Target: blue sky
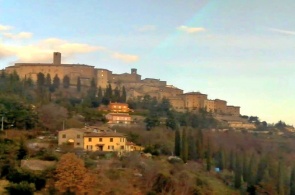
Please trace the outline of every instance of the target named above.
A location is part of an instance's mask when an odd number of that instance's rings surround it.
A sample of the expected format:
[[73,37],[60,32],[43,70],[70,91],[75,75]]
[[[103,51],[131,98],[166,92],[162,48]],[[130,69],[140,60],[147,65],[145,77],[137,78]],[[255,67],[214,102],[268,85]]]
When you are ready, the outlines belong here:
[[44,0],[40,1],[32,0],[0,0],[0,67],[4,68],[17,62],[52,62],[52,51],[61,51],[64,63],[73,63],[88,64],[100,68],[105,68],[117,73],[130,72],[130,68],[136,68],[143,78],[158,78],[187,92],[198,91],[208,94],[209,99],[217,98],[226,100],[229,105],[241,106],[241,114],[257,116],[262,120],[272,123],[282,120],[290,124],[295,124],[295,65],[295,0],[187,0],[183,1],[177,0],[127,0],[123,1],[105,0],[89,0],[85,1],[77,0]]

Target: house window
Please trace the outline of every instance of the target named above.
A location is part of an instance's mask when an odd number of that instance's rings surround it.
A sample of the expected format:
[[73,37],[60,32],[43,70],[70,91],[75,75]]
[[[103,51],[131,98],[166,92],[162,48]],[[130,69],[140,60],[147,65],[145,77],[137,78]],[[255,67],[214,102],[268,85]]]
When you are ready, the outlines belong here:
[[75,144],[79,146],[81,144],[78,142]]
[[66,138],[66,134],[64,134],[63,133],[62,138]]
[[113,138],[110,138],[110,142],[113,142]]
[[114,150],[114,146],[108,146],[109,151],[110,150]]
[[87,145],[86,148],[88,150],[92,150],[92,145]]
[[92,142],[92,138],[88,138],[88,141],[91,142]]
[[80,138],[80,134],[79,135],[78,133],[77,138]]
[[124,146],[121,146],[121,149],[124,150]]
[[101,138],[99,138],[99,142],[102,142],[104,140]]

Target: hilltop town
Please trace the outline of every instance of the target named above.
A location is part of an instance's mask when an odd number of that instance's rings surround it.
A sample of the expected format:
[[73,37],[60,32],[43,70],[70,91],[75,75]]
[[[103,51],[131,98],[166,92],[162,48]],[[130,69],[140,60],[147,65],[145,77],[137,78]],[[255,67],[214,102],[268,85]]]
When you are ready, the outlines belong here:
[[66,76],[69,77],[71,87],[72,86],[76,86],[79,79],[82,86],[91,86],[91,80],[94,79],[97,87],[105,90],[110,83],[113,89],[117,87],[120,88],[124,86],[127,93],[127,99],[134,99],[148,95],[157,99],[167,98],[174,109],[179,112],[194,111],[198,111],[202,109],[212,113],[221,115],[234,116],[239,125],[245,128],[253,128],[253,125],[246,124],[238,119],[240,115],[240,106],[227,105],[227,100],[213,99],[215,100],[208,99],[208,95],[197,92],[192,92],[184,93],[183,90],[172,85],[168,85],[166,81],[162,81],[159,79],[149,78],[141,79],[141,75],[137,73],[137,69],[132,68],[130,73],[115,74],[110,70],[105,69],[83,64],[63,64],[61,60],[63,56],[58,52],[53,52],[53,63],[18,63],[5,69],[5,72],[10,73],[16,72],[20,77],[21,79],[30,78],[36,82],[38,73],[42,73],[46,75],[50,74],[51,78],[57,77],[62,78]]
[[[98,194],[105,192],[113,194],[130,194],[130,190],[139,194],[199,194],[205,192],[209,194],[231,194],[240,191],[247,192],[253,188],[258,191],[267,187],[257,179],[254,173],[267,156],[270,144],[272,144],[272,150],[283,151],[276,154],[275,159],[283,158],[287,159],[290,151],[294,128],[287,126],[282,120],[274,125],[268,124],[257,117],[249,116],[240,116],[240,107],[227,105],[227,101],[218,99],[212,100],[208,99],[208,95],[197,92],[184,93],[182,89],[167,84],[167,82],[152,78],[142,78],[133,67],[130,73],[114,74],[109,70],[97,68],[93,66],[77,64],[61,64],[61,53],[55,52],[53,56],[53,63],[17,63],[1,72],[0,79],[0,113],[2,117],[0,140],[2,148],[0,167],[3,187],[0,192],[5,191],[11,194],[19,194],[24,191],[56,194],[56,192],[81,192],[81,190]],[[235,176],[242,173],[239,167],[247,170],[253,178],[245,176]],[[268,164],[270,170],[279,170],[280,165]],[[285,175],[289,183],[283,187],[289,190],[290,175]],[[69,168],[78,167],[79,172]],[[248,159],[257,158],[256,162]],[[262,157],[256,158],[262,153]]]

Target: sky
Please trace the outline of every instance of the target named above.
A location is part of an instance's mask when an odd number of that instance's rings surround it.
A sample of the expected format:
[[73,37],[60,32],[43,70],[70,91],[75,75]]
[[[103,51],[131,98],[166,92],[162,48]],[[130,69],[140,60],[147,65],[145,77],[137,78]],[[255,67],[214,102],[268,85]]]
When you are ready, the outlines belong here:
[[128,72],[133,68],[137,68],[137,72],[144,78],[154,78],[163,80],[187,92],[200,92],[208,95],[209,99],[221,99],[226,100],[228,105],[241,106],[241,115],[258,116],[260,120],[275,123],[281,120],[291,125],[295,124],[295,0],[289,0],[158,0],[89,0],[85,1],[79,0],[0,0],[0,68],[3,69],[17,62],[52,62],[52,51],[62,52],[62,63],[86,64],[110,70],[117,74]]

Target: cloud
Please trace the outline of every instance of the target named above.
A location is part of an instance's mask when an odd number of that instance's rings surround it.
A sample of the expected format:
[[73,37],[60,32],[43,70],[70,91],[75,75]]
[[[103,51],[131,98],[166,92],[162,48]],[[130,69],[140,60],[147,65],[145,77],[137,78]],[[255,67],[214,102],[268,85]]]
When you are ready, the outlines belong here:
[[[29,40],[30,44],[25,44],[20,43],[20,40],[32,38],[33,34],[29,32],[21,32],[16,34],[8,32],[1,32],[0,36],[11,40],[8,42],[0,42],[0,59],[11,58],[16,58],[16,62],[22,62],[43,63],[52,61],[52,53],[56,51],[57,52],[61,52],[63,56],[63,60],[68,59],[78,54],[96,52],[100,52],[109,57],[120,60],[123,62],[133,62],[138,61],[139,57],[135,55],[121,53],[107,48],[102,46],[93,45],[74,42],[69,42],[69,41],[57,38],[48,38],[40,40],[36,42],[31,42],[34,40]],[[5,31],[10,29],[13,27],[0,25],[0,30]],[[146,26],[146,31],[148,28]]]
[[69,42],[65,40],[53,38],[42,40],[36,43],[28,45],[19,45],[0,43],[0,59],[2,58],[13,57],[17,58],[17,62],[52,62],[52,53],[56,51],[61,52],[64,58],[68,58],[81,53],[87,53],[94,52],[102,49],[102,47],[79,43],[75,43]]
[[2,34],[5,38],[14,39],[28,39],[32,37],[32,33],[28,32],[21,32],[16,34],[10,33],[2,33]]
[[291,31],[279,29],[273,28],[269,28],[270,31],[276,32],[287,35],[295,35],[295,31]]
[[66,40],[55,38],[47,38],[49,39],[44,39],[32,44],[24,45],[20,45],[1,43],[0,41],[0,59],[3,59],[11,57],[15,57],[17,62],[26,62],[39,63],[52,62],[52,53],[56,51],[61,52],[64,60],[69,59],[74,56],[78,54],[96,52],[101,52],[110,57],[116,59],[129,63],[137,61],[139,58],[138,56],[129,54],[124,54],[119,52],[113,51],[102,46],[98,46],[74,42],[70,42]]
[[142,32],[155,31],[156,30],[156,26],[152,25],[145,25],[137,29],[137,31]]
[[185,26],[181,26],[177,28],[177,29],[186,33],[193,34],[193,33],[197,33],[205,31],[206,29],[202,27],[191,27]]
[[0,25],[0,31],[6,31],[12,29],[12,27],[10,26],[4,25]]
[[116,52],[115,51],[112,55],[113,58],[121,60],[125,62],[130,62],[128,63],[132,62],[135,62],[139,60],[139,57],[135,55],[125,54],[120,53]]

